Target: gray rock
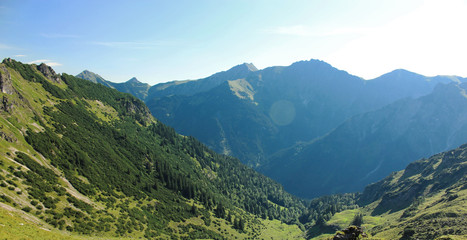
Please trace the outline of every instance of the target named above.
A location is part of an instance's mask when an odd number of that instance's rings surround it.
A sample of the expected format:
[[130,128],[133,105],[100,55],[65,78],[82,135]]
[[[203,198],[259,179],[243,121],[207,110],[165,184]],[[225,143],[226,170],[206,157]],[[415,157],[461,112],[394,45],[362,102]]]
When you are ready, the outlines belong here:
[[15,93],[15,90],[12,84],[11,77],[11,76],[9,72],[5,66],[0,66],[0,90],[3,94],[4,93],[11,95]]
[[61,82],[60,77],[58,74],[56,74],[54,70],[49,66],[44,63],[41,63],[41,64],[37,66],[37,70],[38,70],[47,78],[52,81],[56,83],[60,83]]

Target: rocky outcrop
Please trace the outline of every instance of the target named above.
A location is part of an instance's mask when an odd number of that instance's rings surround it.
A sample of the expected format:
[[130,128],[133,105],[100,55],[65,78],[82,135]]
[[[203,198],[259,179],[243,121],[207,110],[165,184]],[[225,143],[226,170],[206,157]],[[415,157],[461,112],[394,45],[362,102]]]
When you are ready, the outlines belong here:
[[363,231],[361,227],[351,226],[346,229],[342,230],[342,232],[339,232],[331,239],[336,240],[355,240],[363,238],[366,238],[367,236]]
[[12,84],[11,77],[10,73],[9,72],[5,66],[0,66],[0,91],[3,93],[10,94],[10,95],[14,93],[15,91],[15,90]]
[[55,72],[52,68],[44,63],[41,63],[41,64],[37,66],[37,70],[38,70],[47,78],[52,81],[56,83],[60,83],[61,81],[60,76],[57,74]]
[[4,132],[0,131],[0,139],[2,139],[8,142],[17,142],[17,138],[13,135],[8,134]]
[[147,107],[143,102],[138,99],[132,98],[127,98],[129,99],[124,99],[122,100],[122,104],[125,110],[125,115],[128,115],[133,117],[141,124],[145,126],[151,122],[152,117],[151,113]]
[[13,109],[14,105],[8,98],[7,96],[3,96],[2,101],[0,105],[0,110],[2,110],[6,112],[11,113]]

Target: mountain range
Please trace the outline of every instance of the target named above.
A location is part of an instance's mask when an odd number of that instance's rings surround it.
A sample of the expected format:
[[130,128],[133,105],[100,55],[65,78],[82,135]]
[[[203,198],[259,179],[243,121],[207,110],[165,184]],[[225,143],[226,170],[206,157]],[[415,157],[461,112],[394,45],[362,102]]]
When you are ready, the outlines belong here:
[[467,134],[463,133],[464,108],[455,106],[464,104],[463,87],[464,78],[452,76],[427,77],[401,69],[393,71],[371,80],[366,80],[335,68],[321,60],[300,61],[286,67],[274,67],[258,70],[251,64],[242,64],[203,79],[187,81],[180,81],[158,84],[149,88],[147,98],[143,98],[153,115],[182,134],[195,137],[217,152],[237,157],[244,163],[262,172],[283,184],[285,189],[299,196],[310,198],[327,194],[360,191],[368,184],[378,180],[393,171],[400,170],[413,160],[456,147],[467,141]]
[[[351,193],[323,196],[310,200],[300,199],[285,191],[281,185],[240,162],[237,158],[216,153],[191,136],[181,135],[152,116],[148,107],[140,100],[130,94],[122,93],[110,87],[83,80],[64,73],[58,74],[48,65],[23,64],[11,59],[5,59],[0,65],[0,192],[0,236],[9,239],[87,239],[91,238],[202,239],[301,239],[306,238],[327,239],[337,231],[352,224],[363,226],[371,239],[465,239],[467,232],[465,220],[466,215],[467,185],[466,173],[467,145],[410,163],[405,170],[393,173],[382,180],[367,186],[362,193]],[[420,109],[431,109],[426,98],[435,102],[448,91],[453,97],[448,103],[456,104],[463,92],[464,84],[458,82],[436,87],[431,94],[411,100],[419,101]],[[253,93],[249,83],[243,80],[226,82],[236,93],[235,98],[251,99]],[[220,83],[218,90],[222,93],[224,83]],[[312,185],[310,181],[301,185]]]

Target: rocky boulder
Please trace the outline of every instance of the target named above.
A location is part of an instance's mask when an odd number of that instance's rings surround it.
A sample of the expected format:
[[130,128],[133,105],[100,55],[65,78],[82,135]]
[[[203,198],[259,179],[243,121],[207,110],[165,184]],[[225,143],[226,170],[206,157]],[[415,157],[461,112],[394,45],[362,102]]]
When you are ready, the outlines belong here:
[[336,240],[355,240],[363,238],[366,238],[367,236],[363,231],[361,227],[353,226],[351,226],[345,229],[340,232],[336,233],[336,235],[331,239]]

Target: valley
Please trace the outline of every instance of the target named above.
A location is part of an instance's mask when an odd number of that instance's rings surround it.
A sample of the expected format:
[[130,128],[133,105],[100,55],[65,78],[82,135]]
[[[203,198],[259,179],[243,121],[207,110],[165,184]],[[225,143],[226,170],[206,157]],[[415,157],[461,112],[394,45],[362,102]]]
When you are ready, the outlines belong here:
[[244,63],[202,79],[170,82],[151,86],[143,98],[152,114],[161,121],[184,135],[194,136],[216,152],[232,156],[282,184],[287,191],[301,197],[310,198],[331,194],[362,191],[365,186],[381,179],[392,172],[402,169],[412,161],[460,146],[467,141],[465,78],[450,76],[427,77],[402,69],[396,70],[371,80],[365,80],[338,69],[325,62],[313,59],[309,61],[301,61],[285,67],[271,67],[259,70],[251,64]]
[[[326,239],[350,225],[360,224],[371,239],[461,239],[466,237],[465,221],[467,147],[463,143],[465,93],[463,79],[439,77],[435,80],[410,73],[408,79],[414,77],[415,90],[402,93],[397,89],[384,100],[368,103],[374,96],[365,93],[371,82],[347,74],[319,61],[301,62],[296,65],[259,70],[248,64],[236,66],[232,72],[221,72],[203,80],[168,83],[157,91],[133,79],[119,91],[115,84],[87,71],[86,80],[65,74],[58,74],[48,65],[25,64],[9,58],[0,64],[1,92],[0,233],[8,239],[138,239]],[[344,89],[360,89],[358,94],[337,91],[326,97],[317,91],[317,85],[330,92],[335,76],[354,82]],[[320,110],[338,117],[334,122],[307,118],[309,112],[320,109],[316,95],[322,100],[342,96]],[[163,119],[179,119],[190,114],[181,125],[205,135],[199,139],[165,125]],[[307,140],[306,135],[317,130],[309,129],[299,134],[300,123],[318,124],[321,132]],[[176,95],[176,86],[188,92],[187,82],[194,86],[194,94]],[[287,79],[295,79],[297,86],[287,90],[283,82]],[[325,159],[318,169],[309,156]],[[245,163],[275,178],[278,182],[256,171]],[[395,71],[396,78],[402,78],[406,71]],[[161,95],[151,100],[146,98],[155,92]],[[309,73],[313,84],[306,89]],[[293,93],[297,87],[303,91],[302,95]],[[209,134],[220,134],[219,138],[211,139]],[[272,81],[282,87],[275,87],[265,81]],[[387,155],[377,152],[378,148],[386,151]],[[137,93],[141,100],[127,93]],[[220,143],[221,149],[209,144]],[[246,161],[241,157],[256,156]],[[233,156],[243,150],[238,159]],[[318,184],[327,190],[317,189]]]

